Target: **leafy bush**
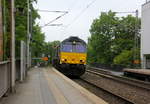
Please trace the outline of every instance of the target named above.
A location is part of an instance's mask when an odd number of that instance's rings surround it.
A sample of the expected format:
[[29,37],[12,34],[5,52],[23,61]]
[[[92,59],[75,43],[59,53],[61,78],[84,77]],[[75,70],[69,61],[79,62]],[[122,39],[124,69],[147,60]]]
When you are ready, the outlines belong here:
[[132,66],[132,61],[133,63],[132,59],[133,61],[133,51],[131,50],[126,50],[122,51],[119,55],[115,57],[113,61],[115,63],[113,64],[118,64],[126,66]]

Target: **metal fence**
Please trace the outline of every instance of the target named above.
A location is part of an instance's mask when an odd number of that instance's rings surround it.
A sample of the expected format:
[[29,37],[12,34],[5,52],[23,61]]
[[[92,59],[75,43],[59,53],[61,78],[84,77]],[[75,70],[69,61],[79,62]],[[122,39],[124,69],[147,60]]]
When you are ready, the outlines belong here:
[[11,78],[10,64],[10,62],[6,61],[4,62],[0,62],[0,98],[7,92],[10,87],[11,80],[10,76]]
[[146,62],[146,68],[149,69],[150,69],[150,59],[147,59]]
[[104,69],[118,71],[122,71],[125,67],[126,66],[120,65],[110,65],[98,63],[90,63],[90,66]]
[[26,49],[27,51],[26,45],[24,41],[21,41],[21,48],[20,52],[21,50],[20,64],[20,81],[23,81],[25,78],[27,74],[27,56],[26,58],[27,54],[27,53]]
[[[11,67],[11,63],[8,61],[2,61],[4,62],[0,62],[0,99],[10,88],[11,90],[11,83],[12,79],[11,76],[12,78]],[[21,41],[21,45],[20,56],[21,54],[20,59],[19,57],[16,61],[16,65],[15,70],[16,71],[15,76],[15,82],[16,80],[19,81],[23,81],[25,78],[27,74],[27,70],[26,59],[27,61],[26,56],[27,56],[26,53],[26,46],[25,42]]]

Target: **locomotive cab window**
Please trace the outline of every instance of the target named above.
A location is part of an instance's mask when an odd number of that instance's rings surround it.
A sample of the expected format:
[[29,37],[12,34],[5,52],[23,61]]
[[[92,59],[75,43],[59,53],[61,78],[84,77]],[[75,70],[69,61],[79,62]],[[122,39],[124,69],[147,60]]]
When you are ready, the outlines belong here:
[[72,52],[72,45],[67,44],[63,44],[61,47],[61,51],[64,52]]
[[85,46],[80,44],[75,44],[77,45],[73,45],[73,52],[82,53],[86,52],[86,47]]
[[64,52],[75,52],[82,53],[86,52],[86,46],[82,44],[75,42],[77,43],[71,43],[73,44],[69,43],[63,44],[61,46],[61,51]]

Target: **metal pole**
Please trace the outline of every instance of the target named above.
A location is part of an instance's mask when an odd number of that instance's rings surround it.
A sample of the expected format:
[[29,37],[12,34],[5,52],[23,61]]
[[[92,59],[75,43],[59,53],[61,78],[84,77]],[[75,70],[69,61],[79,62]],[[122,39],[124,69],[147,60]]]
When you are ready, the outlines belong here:
[[11,33],[10,32],[11,36],[11,87],[13,92],[14,92],[15,82],[15,71],[16,73],[15,66],[15,29],[14,14],[14,0],[10,0],[10,25],[11,23],[10,27]]
[[[138,16],[139,16],[139,11],[138,10],[136,10],[136,21],[137,21],[137,25],[136,25],[136,49],[139,49],[139,47],[138,46],[140,45],[138,43],[139,43],[139,38],[138,38],[138,35],[139,35],[139,30],[138,30]],[[137,60],[139,61],[139,56],[138,56],[138,53],[136,52],[136,54],[137,56],[136,57],[137,57]],[[138,51],[138,50],[137,51]]]
[[28,8],[27,15],[27,68],[31,67],[30,66],[30,46],[29,48],[30,42],[30,2],[31,1],[27,0],[27,10]]
[[[29,18],[30,22],[30,32],[29,43],[31,43],[31,39],[32,35],[33,31],[32,33],[33,27],[32,18],[33,20],[32,15],[32,10],[30,10],[30,18],[29,16],[30,20]],[[32,58],[31,54],[32,56],[32,51],[30,47],[29,51],[30,49],[29,58],[29,66],[30,68],[32,66],[31,62],[32,64]]]
[[3,31],[2,18],[2,0],[0,0],[0,61],[3,61]]
[[137,9],[135,13],[136,15],[136,21],[137,23],[135,25],[135,30],[134,43],[134,59],[135,63],[134,61],[135,66],[136,68],[138,63],[136,62],[139,61],[138,56],[137,50],[138,48],[138,14],[139,14]]
[[6,35],[5,37],[6,33],[6,0],[3,0],[3,5],[2,3],[3,7],[3,15],[2,13],[3,17],[3,60],[7,59],[6,58],[5,55],[6,57],[6,45],[5,41]]

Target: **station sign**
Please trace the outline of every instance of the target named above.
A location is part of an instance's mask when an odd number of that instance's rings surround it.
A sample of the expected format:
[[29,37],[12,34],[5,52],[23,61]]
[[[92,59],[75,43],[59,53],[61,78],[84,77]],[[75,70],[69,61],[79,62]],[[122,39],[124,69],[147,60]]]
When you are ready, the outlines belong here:
[[140,64],[140,60],[134,60],[133,63],[136,64]]
[[43,57],[42,60],[44,61],[48,61],[48,57]]

